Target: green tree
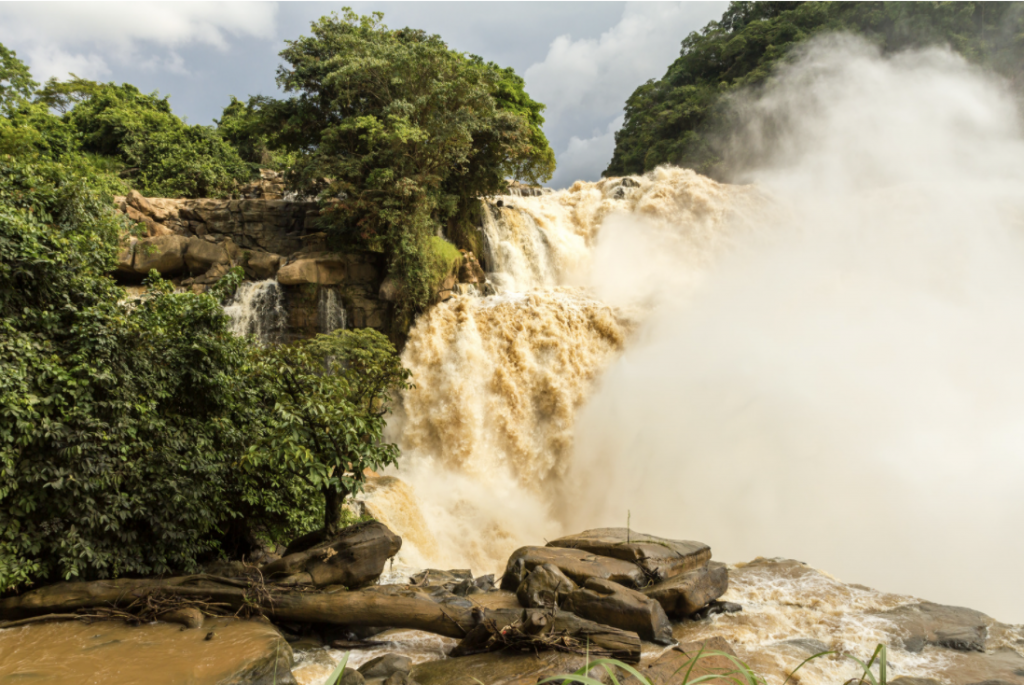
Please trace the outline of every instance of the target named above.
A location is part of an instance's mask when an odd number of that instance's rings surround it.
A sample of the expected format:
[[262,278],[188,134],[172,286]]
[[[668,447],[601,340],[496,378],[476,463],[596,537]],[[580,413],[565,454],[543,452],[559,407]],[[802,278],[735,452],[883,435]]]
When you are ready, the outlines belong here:
[[413,29],[388,30],[379,13],[363,18],[346,9],[342,16],[327,16],[312,24],[312,35],[289,42],[281,54],[287,64],[279,69],[278,84],[294,97],[276,109],[277,142],[300,153],[290,175],[296,188],[319,195],[323,206],[321,223],[340,239],[368,244],[387,253],[390,273],[403,280],[403,309],[409,313],[429,304],[437,284],[431,281],[429,236],[441,235],[443,224],[480,196],[503,191],[507,178],[522,175],[531,180],[548,178],[553,170],[553,158],[540,130],[541,106],[528,98],[515,74],[449,49],[441,39]]
[[0,113],[4,113],[28,101],[38,84],[32,80],[28,67],[17,57],[16,53],[0,43]]
[[946,2],[732,2],[720,21],[713,22],[682,40],[680,55],[660,80],[651,80],[637,88],[626,102],[624,126],[616,133],[616,148],[604,176],[644,173],[663,163],[685,166],[719,178],[729,177],[729,160],[724,159],[720,141],[728,134],[731,123],[727,95],[740,88],[757,88],[769,78],[780,63],[792,58],[794,47],[821,33],[844,31],[865,36],[887,52],[945,43],[973,62],[993,68],[1019,86],[1024,85],[1024,7],[1019,3]]
[[115,268],[117,238],[128,226],[111,211],[111,198],[96,189],[89,167],[69,166],[40,157],[28,162],[0,155],[0,593],[42,580],[193,571],[200,560],[225,548],[239,551],[241,538],[298,534],[313,524],[303,513],[317,493],[286,470],[269,465],[264,473],[251,474],[235,466],[263,423],[253,409],[261,395],[246,375],[252,342],[231,335],[220,302],[212,296],[172,292],[172,286],[151,272],[149,292],[131,301],[108,275]]
[[261,471],[269,464],[282,464],[322,494],[324,506],[323,533],[337,533],[344,499],[361,491],[367,469],[376,470],[395,463],[399,455],[397,446],[383,441],[383,431],[396,391],[410,387],[410,372],[403,367],[394,348],[385,336],[371,329],[337,331],[293,344],[265,348],[259,352],[250,372],[253,384],[262,393],[258,411],[264,417],[261,438],[248,449],[246,463],[251,470]]
[[210,127],[187,125],[172,113],[167,97],[161,98],[154,94],[144,94],[132,85],[96,84],[88,88],[85,83],[71,84],[81,98],[64,117],[79,135],[82,151],[118,159],[123,163],[134,187],[146,195],[172,197],[223,197],[230,194],[236,183],[247,181],[253,172],[232,146]]

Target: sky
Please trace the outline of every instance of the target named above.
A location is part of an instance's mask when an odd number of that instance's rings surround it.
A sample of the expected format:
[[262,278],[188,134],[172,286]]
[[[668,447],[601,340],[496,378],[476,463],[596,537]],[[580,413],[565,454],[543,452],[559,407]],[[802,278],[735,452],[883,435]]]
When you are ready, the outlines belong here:
[[[550,187],[567,187],[577,180],[596,180],[611,158],[615,131],[621,127],[624,102],[640,84],[662,75],[679,53],[681,39],[722,15],[727,2],[347,2],[359,14],[382,11],[389,28],[412,27],[441,35],[449,46],[513,68],[525,78],[528,94],[547,105],[545,129],[559,165]],[[311,22],[345,5],[325,2],[251,3],[4,2],[0,4],[0,41],[29,65],[37,82],[74,73],[82,78],[133,84],[146,92],[169,94],[173,111],[193,124],[213,124],[232,94],[241,99],[257,94],[279,95],[274,79],[284,41],[307,33]]]

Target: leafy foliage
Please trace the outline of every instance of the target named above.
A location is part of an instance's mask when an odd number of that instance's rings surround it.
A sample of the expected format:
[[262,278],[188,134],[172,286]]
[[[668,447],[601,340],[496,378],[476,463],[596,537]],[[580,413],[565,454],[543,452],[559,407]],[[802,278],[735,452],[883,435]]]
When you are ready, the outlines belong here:
[[412,29],[388,30],[379,13],[363,18],[347,9],[342,16],[326,16],[312,25],[312,36],[292,40],[281,54],[287,64],[279,69],[278,84],[294,97],[282,103],[257,103],[268,114],[258,131],[276,130],[271,144],[296,151],[299,155],[291,171],[291,180],[298,189],[318,195],[324,207],[322,223],[342,240],[378,247],[388,255],[390,272],[404,281],[405,310],[419,310],[432,299],[428,237],[441,234],[443,223],[479,196],[502,191],[509,176],[537,180],[551,177],[554,159],[540,130],[542,106],[524,94],[522,80],[511,71],[450,50],[440,38]]
[[[49,578],[88,578],[194,570],[200,560],[223,550],[235,554],[248,551],[258,538],[281,541],[319,526],[323,492],[331,488],[337,501],[357,489],[362,472],[345,476],[347,467],[384,465],[397,459],[397,450],[378,441],[389,399],[383,392],[408,378],[389,344],[370,331],[314,341],[293,348],[265,349],[230,334],[220,303],[243,277],[237,269],[207,294],[179,293],[152,271],[145,294],[131,301],[107,274],[114,268],[117,237],[127,228],[86,171],[42,158],[27,162],[3,155],[0,159],[0,593]],[[304,436],[327,436],[344,450],[316,456],[341,468],[323,477],[298,466],[295,448]],[[311,397],[320,405],[305,428],[286,413],[310,412]],[[260,445],[260,469],[240,468],[239,461]],[[314,395],[295,396],[293,387],[315,390]],[[292,370],[278,376],[279,362]]]
[[126,166],[134,187],[145,195],[161,197],[223,197],[229,195],[235,183],[250,179],[251,170],[239,156],[236,150],[212,128],[187,125],[174,115],[166,98],[144,94],[132,85],[93,84],[87,97],[80,83],[72,93],[83,94],[81,100],[64,117],[80,136],[83,151],[119,158]]
[[637,88],[626,102],[624,126],[616,135],[616,148],[604,176],[640,174],[662,164],[677,164],[717,177],[728,176],[728,167],[717,141],[728,130],[729,118],[726,95],[740,88],[755,88],[770,78],[776,66],[792,57],[794,47],[824,32],[845,31],[863,35],[887,52],[934,44],[947,44],[973,62],[990,66],[1020,85],[1024,74],[1021,30],[1024,26],[1024,11],[1018,3],[945,2],[732,2],[720,21],[713,22],[683,40],[680,56],[660,80],[651,80]]
[[24,103],[28,100],[38,84],[32,80],[27,66],[18,58],[15,52],[0,44],[0,113],[4,113]]
[[409,387],[409,371],[402,367],[394,348],[385,336],[371,329],[341,330],[291,345],[265,348],[250,371],[260,392],[260,407],[265,428],[260,440],[249,447],[245,460],[251,470],[261,471],[269,464],[283,464],[300,478],[321,492],[324,498],[324,531],[335,532],[338,527],[344,498],[361,491],[366,469],[376,470],[395,463],[399,455],[397,446],[382,441],[383,430],[395,391]]

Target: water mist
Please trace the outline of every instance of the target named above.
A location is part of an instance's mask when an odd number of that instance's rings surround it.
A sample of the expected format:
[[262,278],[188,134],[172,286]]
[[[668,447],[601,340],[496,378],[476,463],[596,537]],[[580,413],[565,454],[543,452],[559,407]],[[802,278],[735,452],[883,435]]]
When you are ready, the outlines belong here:
[[854,582],[980,609],[1003,621],[1024,622],[1024,599],[1016,572],[1024,563],[1018,528],[1024,520],[1024,150],[1018,105],[1005,87],[946,50],[934,49],[884,57],[860,40],[842,36],[814,42],[756,97],[737,98],[733,105],[743,124],[732,144],[745,165],[743,177],[775,198],[761,230],[741,232],[690,289],[645,267],[645,250],[622,250],[634,225],[641,237],[650,231],[622,216],[598,236],[591,277],[596,286],[615,280],[619,296],[658,304],[576,417],[574,454],[563,491],[561,516],[568,529],[625,524],[628,509],[638,530],[708,541],[722,560],[742,561],[758,555],[794,557]]

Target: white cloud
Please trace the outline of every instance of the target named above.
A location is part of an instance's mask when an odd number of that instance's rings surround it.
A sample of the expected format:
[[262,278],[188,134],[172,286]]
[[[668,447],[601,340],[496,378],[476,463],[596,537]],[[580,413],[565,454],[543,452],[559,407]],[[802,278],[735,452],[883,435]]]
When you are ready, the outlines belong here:
[[597,180],[611,158],[615,145],[614,134],[622,125],[624,117],[620,116],[607,125],[605,132],[585,139],[575,136],[571,137],[565,150],[557,156],[558,166],[550,184],[554,187],[567,187],[577,180]]
[[[682,38],[722,15],[727,3],[628,3],[619,22],[597,38],[575,40],[568,34],[556,38],[551,44],[544,60],[529,67],[524,74],[531,97],[547,104],[545,129],[558,155],[558,161],[586,178],[597,178],[610,158],[614,142],[609,126],[621,113],[626,99],[640,85],[649,79],[660,77],[678,55]],[[557,185],[576,180],[564,176],[571,171],[567,168],[564,173],[560,170],[552,184]],[[582,167],[584,159],[598,166]],[[606,151],[606,156],[599,161],[598,150]]]
[[64,77],[71,70],[80,76],[98,78],[110,74],[110,63],[125,63],[178,73],[188,73],[184,61],[176,49],[192,44],[208,45],[224,52],[228,49],[230,37],[273,38],[277,8],[276,3],[153,2],[109,3],[0,3],[0,40],[24,54],[37,81],[53,76]]
[[52,45],[36,44],[31,47],[25,56],[33,75],[36,80],[42,81],[52,76],[66,78],[67,74],[73,73],[80,77],[95,80],[100,80],[110,75],[111,71],[107,63],[101,56],[94,54],[71,53]]

